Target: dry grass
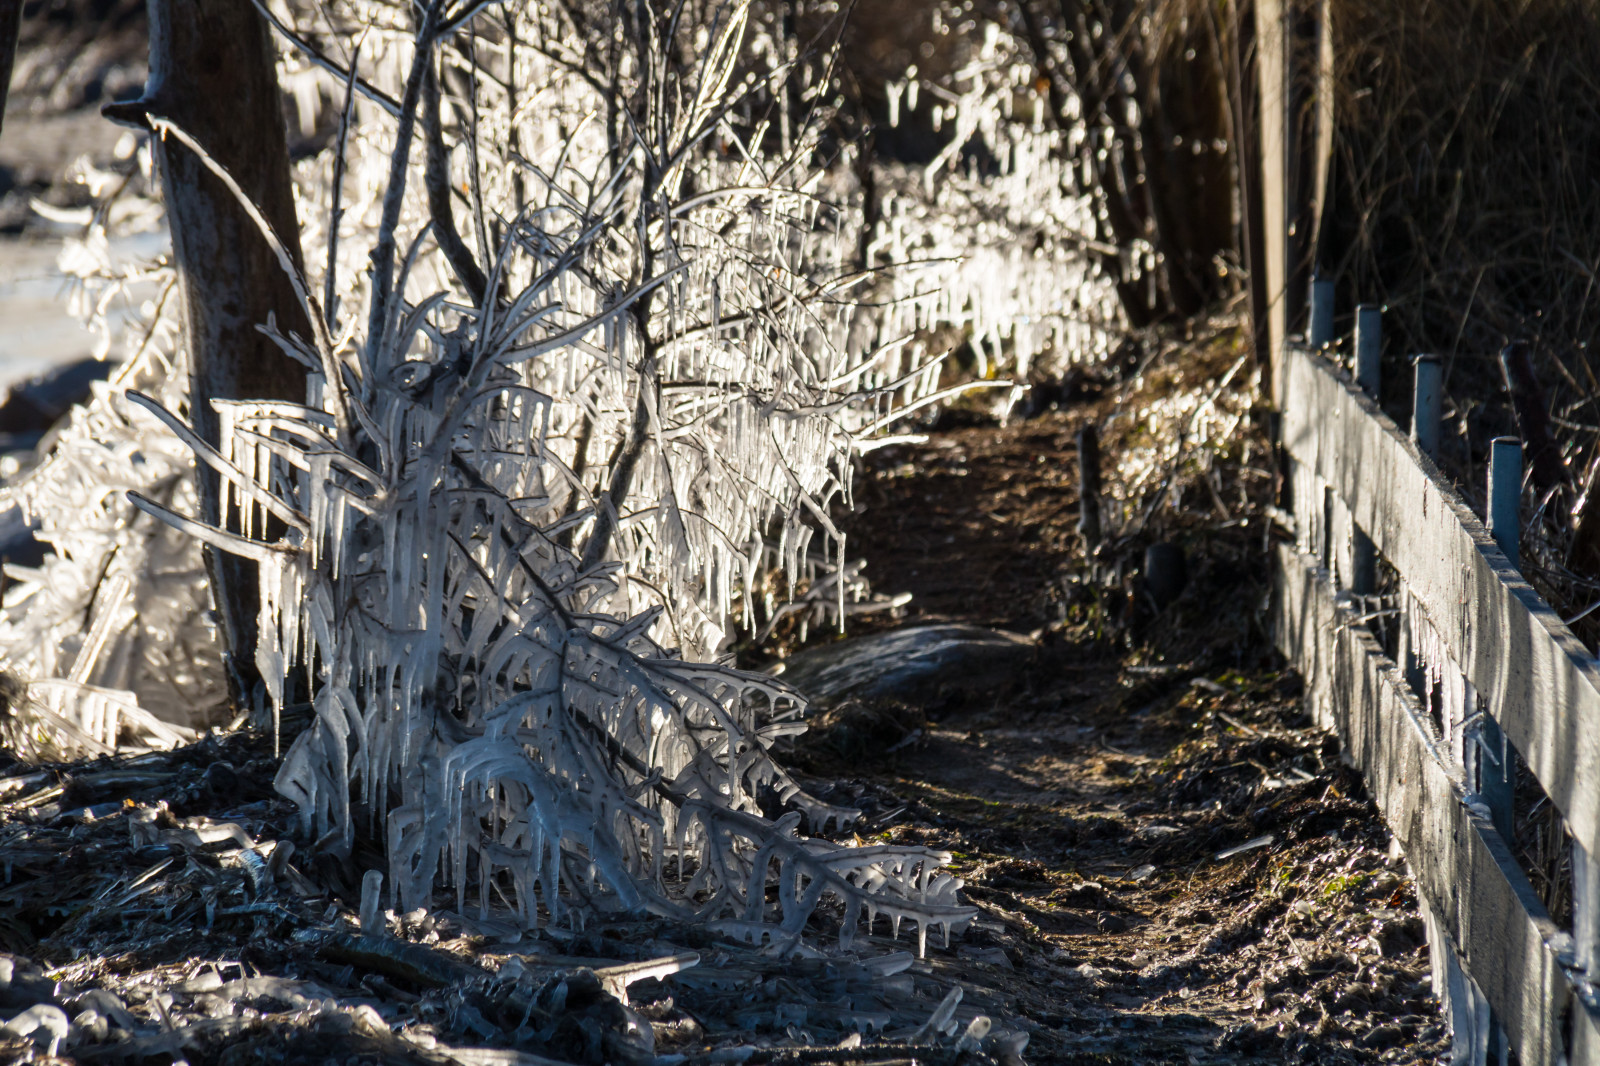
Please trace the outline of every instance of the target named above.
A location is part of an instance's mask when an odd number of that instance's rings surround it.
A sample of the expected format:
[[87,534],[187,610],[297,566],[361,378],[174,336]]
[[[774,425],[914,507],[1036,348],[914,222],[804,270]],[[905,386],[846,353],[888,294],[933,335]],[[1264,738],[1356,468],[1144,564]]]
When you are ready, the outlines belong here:
[[[1517,432],[1495,355],[1509,339],[1529,340],[1570,483],[1547,494],[1529,490],[1524,544],[1525,570],[1567,615],[1600,598],[1600,588],[1571,556],[1573,506],[1600,444],[1600,388],[1589,349],[1600,330],[1600,187],[1600,0],[1338,0],[1334,6],[1338,130],[1333,201],[1320,258],[1338,276],[1342,308],[1360,301],[1386,304],[1385,400],[1404,425],[1409,416],[1409,354],[1428,350],[1445,358],[1447,398],[1444,460],[1470,499],[1482,503],[1485,454],[1493,436]],[[1600,629],[1581,634],[1593,645]]]

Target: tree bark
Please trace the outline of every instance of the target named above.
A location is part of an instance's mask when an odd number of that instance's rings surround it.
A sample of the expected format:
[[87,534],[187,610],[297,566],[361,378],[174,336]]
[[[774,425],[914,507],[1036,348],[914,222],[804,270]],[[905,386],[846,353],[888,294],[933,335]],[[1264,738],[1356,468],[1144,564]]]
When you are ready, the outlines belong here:
[[[311,338],[311,326],[269,245],[228,189],[193,153],[174,139],[157,140],[158,161],[183,305],[185,343],[191,360],[190,419],[203,439],[218,444],[219,427],[213,399],[279,399],[304,402],[305,372],[257,329],[274,316],[278,330]],[[149,0],[150,74],[142,101],[108,106],[107,114],[127,121],[147,115],[167,119],[193,137],[254,202],[298,266],[302,261],[282,109],[269,28],[248,0]],[[255,563],[206,549],[214,599],[223,629],[235,697],[248,704],[260,675],[255,663],[259,596]],[[222,519],[219,477],[202,465],[197,468],[203,519],[215,525]]]

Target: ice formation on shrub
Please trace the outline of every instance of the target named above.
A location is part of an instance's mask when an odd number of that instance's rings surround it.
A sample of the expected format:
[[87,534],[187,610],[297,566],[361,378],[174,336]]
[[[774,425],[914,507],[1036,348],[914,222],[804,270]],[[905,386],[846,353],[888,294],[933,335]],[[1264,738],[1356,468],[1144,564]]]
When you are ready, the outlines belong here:
[[[736,593],[746,595],[775,528],[783,564],[797,575],[813,527],[842,542],[827,517],[855,436],[894,402],[926,392],[934,366],[902,367],[900,345],[855,350],[837,343],[850,326],[835,224],[804,167],[768,174],[759,133],[736,128],[723,104],[739,91],[747,6],[732,5],[716,20],[688,79],[628,123],[659,138],[620,149],[584,117],[640,95],[620,81],[611,100],[521,42],[550,43],[559,29],[535,20],[437,45],[427,32],[368,36],[366,76],[398,97],[442,54],[446,100],[479,137],[461,153],[477,263],[429,195],[438,175],[415,177],[403,131],[416,114],[368,105],[348,159],[348,215],[378,218],[372,274],[335,270],[343,313],[312,337],[279,338],[308,368],[308,403],[217,401],[224,441],[214,452],[158,399],[129,394],[221,474],[241,537],[134,492],[138,507],[203,541],[259,562],[261,608],[258,664],[275,708],[285,704],[293,671],[305,668],[315,717],[285,756],[276,784],[299,805],[306,833],[334,848],[349,848],[359,823],[386,834],[392,895],[403,909],[431,905],[439,876],[485,909],[504,897],[526,922],[617,908],[768,925],[796,937],[824,898],[838,907],[842,942],[878,916],[948,933],[970,919],[942,853],[919,847],[848,847],[798,834],[845,827],[857,814],[809,798],[768,755],[774,739],[800,730],[801,697],[778,681],[714,663]],[[312,321],[324,322],[313,288],[296,278]],[[541,101],[536,114],[505,88],[514,84]],[[281,540],[263,541],[267,514],[287,529]],[[184,131],[157,121],[159,133],[198,148]],[[788,808],[775,822],[763,814],[762,800]],[[394,237],[407,251],[392,280]],[[644,53],[674,46],[644,35]]]
[[[223,447],[195,452],[224,476],[243,538],[193,521],[181,368],[151,345],[117,382],[130,396],[100,395],[31,483],[45,532],[69,548],[10,595],[0,645],[36,693],[64,692],[56,738],[99,729],[94,745],[124,742],[104,711],[135,706],[177,721],[176,703],[150,688],[152,668],[184,661],[205,690],[188,707],[220,703],[220,667],[199,607],[208,596],[192,537],[260,561],[262,613],[258,664],[280,709],[299,669],[314,697],[314,723],[291,744],[278,779],[313,837],[345,849],[361,824],[386,835],[395,902],[428,906],[439,876],[485,908],[501,897],[527,921],[617,907],[699,916],[752,936],[796,935],[824,897],[835,902],[846,942],[863,916],[950,930],[968,920],[941,852],[891,846],[851,848],[800,836],[855,817],[805,796],[767,754],[773,739],[802,729],[800,696],[776,681],[718,664],[736,616],[754,630],[774,572],[842,590],[859,586],[828,508],[849,495],[849,456],[906,409],[937,398],[943,333],[970,337],[984,377],[1021,371],[1045,351],[1059,364],[1104,353],[1112,291],[1077,245],[1040,238],[1090,227],[1051,133],[1006,119],[1022,69],[993,37],[954,86],[928,85],[919,105],[946,108],[955,146],[924,172],[891,173],[864,263],[856,256],[863,202],[846,166],[810,170],[816,125],[772,131],[766,108],[729,102],[777,98],[787,52],[749,3],[716,4],[671,30],[605,23],[610,49],[574,50],[559,10],[466,9],[437,41],[405,24],[404,9],[356,1],[294,26],[279,20],[302,130],[313,130],[328,100],[354,88],[338,150],[303,160],[296,178],[306,258],[324,277],[298,280],[319,336],[279,338],[308,368],[307,404],[222,403]],[[136,599],[146,642],[84,661],[125,664],[98,689],[84,688],[79,649],[121,632]],[[1000,158],[998,175],[963,174],[960,149],[977,134]],[[120,489],[187,537],[118,509]],[[268,512],[288,528],[282,541],[261,542]],[[826,78],[803,94],[825,115]],[[100,615],[79,608],[110,590]]]
[[[1042,125],[1043,97],[1031,86],[1034,70],[1016,43],[991,23],[982,49],[954,75],[954,85],[940,85],[910,72],[906,82],[890,86],[890,122],[918,107],[934,109],[937,127],[952,127],[945,149],[927,166],[883,165],[879,180],[881,203],[868,247],[869,266],[926,263],[923,268],[886,271],[887,334],[923,337],[952,330],[972,347],[978,377],[1011,377],[1022,383],[1036,375],[1059,376],[1071,365],[1100,361],[1114,348],[1125,330],[1114,282],[1101,267],[1103,249],[1095,241],[1094,203],[1078,182],[1073,160],[1083,148],[1081,128],[1065,133]],[[976,160],[962,161],[962,154],[976,139],[993,160],[981,174]],[[1143,261],[1131,253],[1119,265],[1130,278],[1141,277]]]

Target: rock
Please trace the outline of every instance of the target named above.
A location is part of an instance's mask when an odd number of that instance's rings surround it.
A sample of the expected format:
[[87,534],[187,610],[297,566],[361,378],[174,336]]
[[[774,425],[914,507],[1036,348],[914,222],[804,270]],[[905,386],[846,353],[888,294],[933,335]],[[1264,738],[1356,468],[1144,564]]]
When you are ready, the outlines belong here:
[[842,641],[801,652],[782,663],[775,673],[817,703],[828,704],[846,697],[865,698],[903,696],[949,683],[969,688],[987,688],[1007,678],[1033,655],[1034,645],[1028,638],[1014,633],[964,625],[929,625],[911,627]]
[[202,785],[211,796],[218,798],[229,798],[237,795],[241,785],[239,775],[230,762],[220,760],[207,767],[202,779]]
[[54,1003],[56,983],[45,975],[39,967],[27,959],[20,956],[0,954],[0,1010],[10,1011],[27,1009],[42,1003]]

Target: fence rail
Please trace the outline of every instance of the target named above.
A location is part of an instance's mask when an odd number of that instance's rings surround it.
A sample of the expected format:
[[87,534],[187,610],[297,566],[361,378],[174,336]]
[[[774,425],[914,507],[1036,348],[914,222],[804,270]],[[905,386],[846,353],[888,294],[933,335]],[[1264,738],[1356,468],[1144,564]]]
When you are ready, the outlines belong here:
[[[1483,1063],[1513,1049],[1522,1063],[1600,1063],[1600,1017],[1589,975],[1600,975],[1600,759],[1600,672],[1593,658],[1516,569],[1515,502],[1521,490],[1520,449],[1496,447],[1498,498],[1512,507],[1491,532],[1443,478],[1425,451],[1437,441],[1437,389],[1426,363],[1420,363],[1412,432],[1407,435],[1321,350],[1289,343],[1282,349],[1282,442],[1290,478],[1297,545],[1277,548],[1274,616],[1276,643],[1303,674],[1317,721],[1337,732],[1408,857],[1427,919],[1438,990],[1450,1013],[1459,1062]],[[1574,929],[1560,929],[1552,919],[1511,850],[1515,755],[1520,755],[1571,833]],[[1374,602],[1374,560],[1380,556],[1390,567],[1389,600],[1400,616],[1395,655],[1388,655],[1364,623]],[[1314,291],[1312,321],[1320,348],[1331,340],[1326,304]],[[1368,336],[1356,340],[1357,353],[1374,351],[1376,320],[1357,315]],[[1370,360],[1359,370],[1367,390],[1377,391]]]

